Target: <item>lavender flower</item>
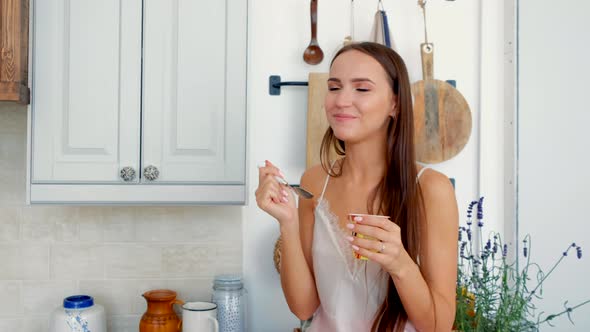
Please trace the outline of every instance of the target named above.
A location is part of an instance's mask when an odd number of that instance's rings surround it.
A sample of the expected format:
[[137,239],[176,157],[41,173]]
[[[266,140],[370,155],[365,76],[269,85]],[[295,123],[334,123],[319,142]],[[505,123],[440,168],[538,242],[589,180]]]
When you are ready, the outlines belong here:
[[462,241],[462,228],[460,228],[458,234],[458,241]]
[[576,249],[577,254],[577,258],[580,259],[582,258],[582,248],[579,246],[577,246]]
[[508,248],[507,244],[504,244],[503,247],[502,256],[505,257],[507,256]]
[[524,257],[527,257],[528,252],[528,248],[527,247],[523,247],[523,253]]
[[467,244],[467,242],[466,241],[462,241],[461,243],[460,250],[460,254],[462,258],[464,255],[465,248]]
[[472,201],[469,205],[467,210],[467,214],[468,218],[471,218],[473,210],[473,207],[479,202],[475,201]]
[[477,215],[477,219],[481,221],[482,219],[483,221],[483,202],[484,198],[483,196],[479,199],[478,206]]
[[491,251],[491,241],[492,240],[488,239],[485,246],[485,249],[489,251],[490,249]]
[[467,231],[467,235],[468,239],[470,242],[472,238],[472,233],[471,229],[467,229],[466,233]]
[[479,202],[475,201],[472,201],[469,205],[469,206],[467,210],[467,219],[468,217],[467,224],[469,226],[471,226],[472,222],[471,217],[472,219],[473,210],[474,206]]

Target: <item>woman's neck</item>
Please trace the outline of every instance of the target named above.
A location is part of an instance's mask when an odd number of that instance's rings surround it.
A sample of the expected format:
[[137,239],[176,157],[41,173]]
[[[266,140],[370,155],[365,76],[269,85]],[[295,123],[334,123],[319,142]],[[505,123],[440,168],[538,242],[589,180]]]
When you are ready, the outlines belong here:
[[375,144],[375,141],[371,142],[362,142],[354,144],[346,144],[346,156],[343,162],[343,176],[352,184],[371,184],[379,182],[383,177],[386,171],[386,145],[384,140],[380,140],[381,144]]

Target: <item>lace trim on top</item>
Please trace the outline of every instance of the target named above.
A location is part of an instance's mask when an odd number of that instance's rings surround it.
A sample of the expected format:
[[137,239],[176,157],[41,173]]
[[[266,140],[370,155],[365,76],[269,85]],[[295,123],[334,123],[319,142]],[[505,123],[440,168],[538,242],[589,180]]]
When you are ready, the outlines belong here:
[[316,218],[316,226],[320,219],[326,227],[330,237],[332,240],[337,250],[346,263],[348,272],[352,280],[358,280],[359,272],[365,268],[366,261],[362,260],[356,259],[350,243],[347,239],[351,234],[342,228],[340,225],[338,217],[330,209],[328,201],[321,196],[316,207],[316,214],[318,214],[320,218]]

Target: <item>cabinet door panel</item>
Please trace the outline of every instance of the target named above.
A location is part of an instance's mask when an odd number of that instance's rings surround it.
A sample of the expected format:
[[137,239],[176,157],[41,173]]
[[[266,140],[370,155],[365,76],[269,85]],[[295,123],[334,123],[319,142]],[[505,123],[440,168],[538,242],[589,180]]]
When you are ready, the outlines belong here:
[[246,1],[232,1],[230,6],[224,1],[176,0],[145,0],[144,5],[144,59],[143,128],[142,132],[143,166],[154,165],[160,170],[158,182],[233,183],[243,183],[245,175],[245,128],[246,40]]
[[33,150],[33,174],[32,179],[34,183],[53,182],[63,183],[78,182],[119,182],[119,168],[127,166],[139,168],[139,149],[141,54],[141,0],[40,0],[35,2],[33,53]]

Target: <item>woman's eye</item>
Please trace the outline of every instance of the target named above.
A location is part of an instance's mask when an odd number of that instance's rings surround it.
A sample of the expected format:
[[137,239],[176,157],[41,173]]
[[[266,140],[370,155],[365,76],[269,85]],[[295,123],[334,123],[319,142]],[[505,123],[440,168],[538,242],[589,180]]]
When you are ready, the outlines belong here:
[[370,89],[362,88],[357,88],[356,90],[360,92],[368,92],[369,90]]
[[328,87],[329,91],[336,91],[340,89],[337,87],[329,87],[329,89]]

